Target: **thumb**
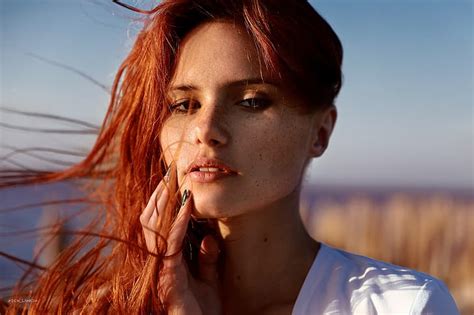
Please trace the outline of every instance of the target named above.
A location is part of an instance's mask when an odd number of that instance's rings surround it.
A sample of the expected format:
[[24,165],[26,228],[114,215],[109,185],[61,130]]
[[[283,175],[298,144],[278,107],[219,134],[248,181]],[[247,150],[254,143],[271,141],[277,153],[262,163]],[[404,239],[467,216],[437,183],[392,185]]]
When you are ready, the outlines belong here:
[[217,265],[218,257],[220,252],[219,248],[218,243],[214,237],[210,235],[206,235],[202,240],[200,249],[199,254],[199,273],[201,280],[217,289],[218,283],[218,274]]

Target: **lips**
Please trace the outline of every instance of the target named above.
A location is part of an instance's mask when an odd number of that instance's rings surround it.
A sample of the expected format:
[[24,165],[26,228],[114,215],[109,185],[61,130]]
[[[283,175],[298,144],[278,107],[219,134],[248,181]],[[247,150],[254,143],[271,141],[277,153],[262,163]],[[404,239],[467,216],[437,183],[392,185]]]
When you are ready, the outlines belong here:
[[197,167],[193,169],[192,168],[191,172],[195,171],[208,172],[219,172],[219,171],[223,172],[227,171],[225,169],[216,167]]
[[236,170],[231,167],[221,160],[213,158],[199,157],[189,166],[186,173],[190,176],[191,180],[199,182],[211,182],[219,179],[226,178],[234,176],[238,174]]

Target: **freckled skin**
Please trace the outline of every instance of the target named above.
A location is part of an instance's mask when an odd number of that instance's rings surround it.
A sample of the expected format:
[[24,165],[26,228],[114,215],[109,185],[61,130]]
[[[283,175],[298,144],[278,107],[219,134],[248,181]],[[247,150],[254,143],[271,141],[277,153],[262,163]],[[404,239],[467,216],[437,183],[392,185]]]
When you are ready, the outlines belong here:
[[[313,114],[302,115],[285,104],[297,105],[299,100],[288,93],[282,84],[279,88],[269,85],[260,85],[247,88],[229,89],[223,86],[228,82],[244,79],[260,77],[259,63],[255,49],[245,32],[229,23],[215,22],[199,26],[186,37],[180,49],[177,66],[171,85],[191,84],[200,87],[195,91],[176,91],[170,94],[172,101],[192,98],[201,104],[199,108],[187,114],[175,113],[165,122],[160,138],[167,162],[176,161],[178,169],[178,181],[183,192],[186,187],[193,192],[197,217],[220,218],[236,216],[251,211],[256,211],[285,197],[295,190],[300,183],[304,168],[309,159],[315,156],[312,146],[318,136],[314,131],[318,117]],[[193,183],[185,175],[186,167],[199,155],[219,158],[238,171],[239,175],[210,183]],[[262,91],[273,103],[263,110],[252,111],[238,104],[241,100],[254,96]]]

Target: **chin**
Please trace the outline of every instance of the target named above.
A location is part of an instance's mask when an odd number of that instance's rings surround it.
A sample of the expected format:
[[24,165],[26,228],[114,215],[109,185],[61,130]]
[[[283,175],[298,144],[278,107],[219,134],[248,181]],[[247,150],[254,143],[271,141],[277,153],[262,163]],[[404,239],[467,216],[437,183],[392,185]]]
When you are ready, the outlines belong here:
[[207,194],[205,195],[196,193],[194,196],[194,208],[193,215],[199,218],[219,218],[231,216],[232,208],[229,204],[229,198],[225,198],[225,196],[218,196]]
[[196,202],[195,200],[195,208],[193,214],[195,216],[198,218],[217,218],[224,217],[227,215],[224,207],[220,206],[218,203]]

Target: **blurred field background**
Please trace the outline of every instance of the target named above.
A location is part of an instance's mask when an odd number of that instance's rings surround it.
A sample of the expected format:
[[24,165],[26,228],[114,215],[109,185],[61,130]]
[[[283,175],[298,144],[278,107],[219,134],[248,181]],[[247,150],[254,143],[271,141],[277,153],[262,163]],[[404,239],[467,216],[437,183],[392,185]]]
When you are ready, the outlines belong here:
[[[462,314],[474,314],[474,199],[471,192],[429,191],[395,189],[382,192],[365,189],[350,192],[336,189],[330,190],[316,187],[308,190],[303,201],[302,215],[312,236],[325,243],[345,250],[406,267],[430,274],[444,281],[450,290]],[[316,201],[312,197],[318,190]]]
[[[325,243],[348,251],[410,268],[430,274],[444,281],[452,294],[462,314],[474,314],[474,235],[474,196],[472,191],[466,189],[462,190],[407,188],[382,188],[309,185],[304,188],[302,193],[301,214],[309,233],[315,238]],[[58,216],[64,216],[78,210],[78,206],[66,205],[55,205],[44,207],[32,207],[17,211],[0,211],[0,249],[28,260],[33,258],[34,248],[41,246],[42,239],[38,241],[37,234],[14,234],[15,231],[27,230],[54,223]],[[0,190],[0,198],[3,202],[1,209],[44,201],[59,199],[75,198],[80,196],[73,186],[62,183],[54,185]],[[0,287],[13,284],[21,275],[21,266],[13,263],[4,258],[0,258]],[[67,239],[61,237],[54,240],[45,250],[39,261],[46,265],[52,262],[61,247],[67,243]],[[78,227],[77,220],[73,224]]]

